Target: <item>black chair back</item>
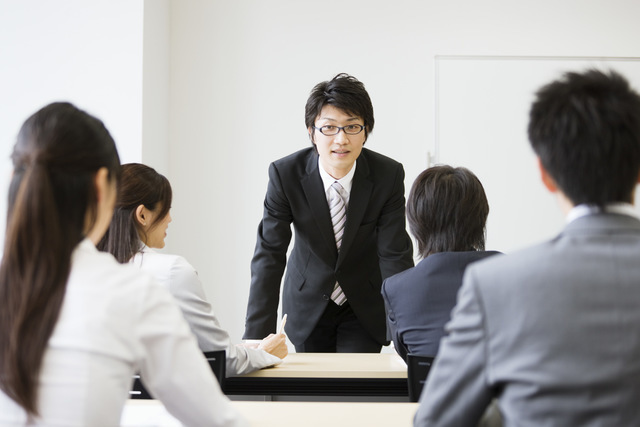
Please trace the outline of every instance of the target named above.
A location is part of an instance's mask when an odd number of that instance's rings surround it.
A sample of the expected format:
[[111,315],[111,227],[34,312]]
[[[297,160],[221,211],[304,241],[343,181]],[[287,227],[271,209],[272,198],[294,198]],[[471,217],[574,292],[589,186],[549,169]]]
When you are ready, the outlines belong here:
[[133,383],[132,388],[129,392],[129,397],[132,399],[154,399],[148,392],[142,383],[141,378],[140,380],[140,375],[134,375],[133,378],[134,379]]
[[[226,354],[225,350],[205,352],[203,353],[217,379],[223,392],[224,392],[224,383],[226,372]],[[131,399],[153,399],[154,397],[148,392],[144,386],[140,376],[138,375],[134,375],[134,379],[131,391],[129,393]]]
[[203,352],[210,366],[218,381],[223,392],[225,391],[224,386],[226,374],[226,350],[220,350],[216,351]]
[[418,402],[421,393],[434,360],[434,357],[421,355],[409,354],[407,355],[408,369],[408,384],[409,400],[412,402]]

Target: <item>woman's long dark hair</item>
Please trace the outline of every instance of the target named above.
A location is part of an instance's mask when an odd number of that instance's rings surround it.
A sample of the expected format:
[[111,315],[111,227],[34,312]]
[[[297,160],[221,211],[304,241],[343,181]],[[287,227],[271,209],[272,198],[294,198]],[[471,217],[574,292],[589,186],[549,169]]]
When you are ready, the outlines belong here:
[[136,219],[136,209],[141,205],[156,213],[152,228],[165,218],[171,208],[172,196],[172,190],[168,179],[152,168],[143,164],[136,163],[122,164],[122,171],[114,215],[108,230],[98,245],[99,250],[111,253],[121,263],[127,263],[141,248],[141,241],[147,240],[144,230]]
[[72,252],[95,222],[97,201],[94,179],[99,168],[106,167],[109,172],[109,178],[117,180],[120,164],[114,141],[101,121],[68,103],[53,103],[41,109],[26,120],[20,131],[11,157],[14,169],[10,186],[4,254],[0,267],[0,389],[31,415],[38,415],[37,400],[38,381],[44,353],[60,312],[71,267]]

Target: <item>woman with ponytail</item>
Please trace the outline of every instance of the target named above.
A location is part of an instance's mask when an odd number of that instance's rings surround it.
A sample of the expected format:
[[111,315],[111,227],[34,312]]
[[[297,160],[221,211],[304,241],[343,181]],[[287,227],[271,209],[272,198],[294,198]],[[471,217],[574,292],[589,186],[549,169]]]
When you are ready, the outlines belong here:
[[[53,103],[36,112],[22,125],[11,157],[14,169],[10,186],[4,254],[0,267],[0,425],[46,425],[87,426],[118,425],[134,372],[139,371],[152,380],[147,386],[165,405],[169,411],[186,425],[245,425],[222,392],[169,292],[133,267],[120,265],[110,255],[98,252],[96,246],[109,226],[116,197],[120,165],[115,143],[101,121],[67,103]],[[190,398],[206,395],[207,399]]]

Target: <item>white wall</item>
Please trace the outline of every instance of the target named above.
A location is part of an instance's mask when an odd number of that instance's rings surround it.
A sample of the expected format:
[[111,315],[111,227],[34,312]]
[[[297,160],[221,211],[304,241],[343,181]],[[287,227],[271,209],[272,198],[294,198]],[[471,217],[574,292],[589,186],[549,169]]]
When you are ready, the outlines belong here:
[[170,11],[169,0],[144,0],[144,19],[137,24],[143,26],[143,70],[142,93],[143,100],[142,115],[142,161],[154,167],[160,173],[167,175],[169,170],[169,116],[170,62]]
[[142,41],[143,4],[142,0],[94,0],[90,2],[82,0],[0,0],[0,204],[1,240],[4,235],[7,189],[12,168],[9,159],[19,128],[27,117],[43,106],[54,101],[68,101],[102,119],[116,141],[122,161],[141,161],[142,115]]
[[[365,83],[374,103],[377,124],[366,146],[402,161],[407,174],[405,184],[408,190],[416,175],[427,166],[427,152],[434,150],[436,116],[435,56],[444,55],[605,56],[640,57],[639,1],[574,0],[470,1],[399,0],[395,1],[331,0],[322,2],[249,0],[240,2],[179,0],[171,2],[170,178],[176,193],[169,235],[171,250],[182,253],[196,266],[222,322],[238,340],[243,331],[249,280],[249,265],[255,242],[255,232],[261,216],[269,162],[308,145],[303,117],[304,103],[313,85],[343,71],[354,75]],[[514,204],[526,198],[527,194],[512,194]],[[278,133],[268,131],[276,125],[283,129]]]

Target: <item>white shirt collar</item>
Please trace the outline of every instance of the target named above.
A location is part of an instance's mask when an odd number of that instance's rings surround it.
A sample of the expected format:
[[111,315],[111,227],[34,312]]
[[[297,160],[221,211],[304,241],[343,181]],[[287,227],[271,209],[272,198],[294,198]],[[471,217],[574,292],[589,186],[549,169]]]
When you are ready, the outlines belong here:
[[149,247],[144,243],[141,240],[140,242],[140,247],[139,252],[156,252],[156,251]]
[[74,249],[74,255],[76,251],[87,252],[96,252],[98,251],[94,243],[87,237],[85,237]]
[[329,188],[333,183],[337,181],[344,189],[349,195],[352,187],[353,178],[355,173],[357,162],[357,160],[354,164],[349,172],[342,178],[338,180],[332,177],[329,173],[325,171],[320,162],[320,158],[318,156],[318,167],[320,174],[321,178],[323,182],[325,193],[327,193]]
[[638,218],[638,214],[633,205],[626,203],[612,203],[606,205],[604,209],[601,209],[597,206],[584,204],[578,205],[571,209],[571,210],[566,217],[566,222],[569,223],[581,217],[601,213],[610,213],[630,216],[633,217]]

